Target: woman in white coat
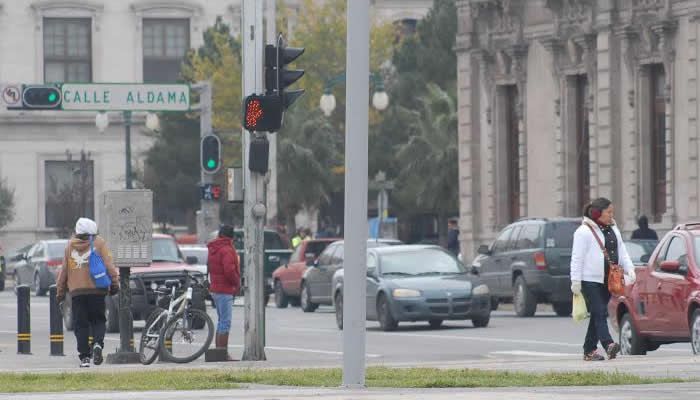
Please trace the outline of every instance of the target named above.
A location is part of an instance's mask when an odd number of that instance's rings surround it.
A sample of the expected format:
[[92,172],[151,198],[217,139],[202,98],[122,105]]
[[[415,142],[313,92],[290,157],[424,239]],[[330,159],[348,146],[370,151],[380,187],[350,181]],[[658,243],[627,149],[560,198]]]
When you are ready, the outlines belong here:
[[634,266],[628,254],[620,232],[614,221],[614,208],[611,201],[605,198],[598,198],[585,207],[582,225],[575,231],[574,236],[570,270],[570,275],[572,284],[571,289],[574,294],[583,294],[590,316],[589,324],[583,347],[585,361],[601,361],[606,359],[597,352],[598,342],[602,344],[609,359],[615,358],[620,349],[619,344],[615,343],[609,332],[607,322],[607,306],[611,295],[607,284],[609,268],[609,264],[601,247],[602,243],[607,251],[610,262],[621,265],[625,271],[625,283],[630,284],[634,282],[635,278]]

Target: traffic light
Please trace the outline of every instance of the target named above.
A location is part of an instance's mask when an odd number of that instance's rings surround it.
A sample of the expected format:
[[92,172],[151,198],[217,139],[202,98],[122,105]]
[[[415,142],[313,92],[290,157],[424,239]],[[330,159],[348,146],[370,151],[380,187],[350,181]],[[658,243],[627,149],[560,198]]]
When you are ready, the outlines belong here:
[[215,135],[207,135],[201,139],[201,167],[204,172],[212,174],[217,172],[220,167],[220,139]]
[[277,75],[276,84],[276,88],[281,98],[283,112],[285,110],[304,93],[304,89],[286,90],[288,86],[292,85],[304,75],[304,70],[290,69],[286,69],[286,66],[294,61],[304,53],[305,48],[297,48],[287,47],[283,36],[279,34],[277,42],[276,71]]
[[281,127],[282,115],[281,100],[279,96],[275,95],[253,95],[246,97],[244,107],[244,128],[249,131],[256,131],[260,132],[264,131],[273,132],[277,131]]
[[48,110],[53,109],[61,109],[62,100],[62,96],[60,88],[54,85],[24,85],[22,91],[22,104],[25,109],[44,109]]

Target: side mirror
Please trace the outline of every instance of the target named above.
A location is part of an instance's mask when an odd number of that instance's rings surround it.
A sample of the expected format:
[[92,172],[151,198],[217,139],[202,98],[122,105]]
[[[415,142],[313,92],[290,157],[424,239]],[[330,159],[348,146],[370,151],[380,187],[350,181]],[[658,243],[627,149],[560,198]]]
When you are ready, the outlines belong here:
[[189,265],[194,265],[198,263],[198,261],[197,257],[193,256],[189,256],[187,257],[186,258],[186,263]]
[[477,250],[478,254],[486,255],[490,255],[492,253],[487,245],[480,245]]
[[640,257],[640,262],[644,263],[648,263],[650,258],[650,255],[648,254],[644,254],[644,255]]
[[668,260],[661,262],[660,267],[661,270],[665,272],[672,273],[678,273],[680,269],[680,262],[677,260]]

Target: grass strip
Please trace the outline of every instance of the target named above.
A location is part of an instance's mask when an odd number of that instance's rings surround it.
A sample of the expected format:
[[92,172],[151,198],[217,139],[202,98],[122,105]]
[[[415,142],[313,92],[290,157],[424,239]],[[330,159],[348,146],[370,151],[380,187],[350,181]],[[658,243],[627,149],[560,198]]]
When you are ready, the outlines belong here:
[[[188,370],[159,370],[106,373],[102,372],[46,374],[32,373],[16,373],[0,375],[0,392],[10,393],[29,392],[108,391],[182,390],[235,389],[247,384],[310,387],[338,387],[342,382],[342,369],[238,369],[230,370],[192,369]],[[628,385],[688,382],[688,380],[673,378],[651,378],[616,372],[569,372],[540,374],[520,372],[489,371],[469,369],[399,368],[373,367],[367,369],[366,382],[368,387],[425,388],[447,388],[575,386]]]

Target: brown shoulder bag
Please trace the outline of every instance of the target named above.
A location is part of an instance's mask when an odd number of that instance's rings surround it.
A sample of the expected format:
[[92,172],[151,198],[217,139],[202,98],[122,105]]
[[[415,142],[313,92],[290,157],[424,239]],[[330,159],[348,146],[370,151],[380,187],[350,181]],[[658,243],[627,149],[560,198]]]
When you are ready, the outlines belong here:
[[591,225],[586,223],[596,240],[603,253],[605,258],[609,265],[608,280],[608,289],[610,293],[616,296],[620,296],[624,294],[624,269],[618,264],[613,263],[610,259],[607,251],[604,245]]

